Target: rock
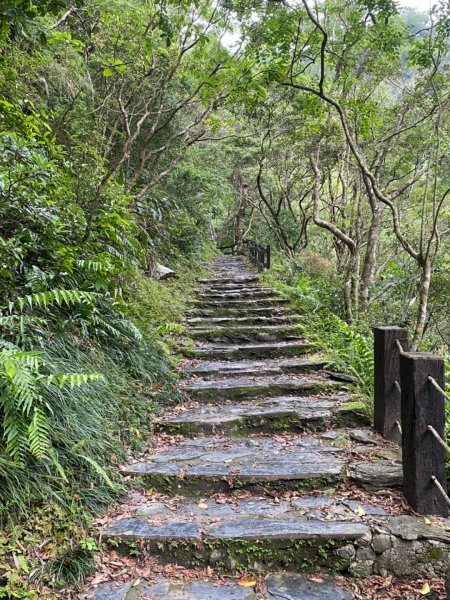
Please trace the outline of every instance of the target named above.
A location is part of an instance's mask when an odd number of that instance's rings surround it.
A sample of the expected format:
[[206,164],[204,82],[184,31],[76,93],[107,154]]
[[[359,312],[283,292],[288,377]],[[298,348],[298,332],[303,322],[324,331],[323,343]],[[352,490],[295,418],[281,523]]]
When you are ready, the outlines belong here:
[[376,557],[376,555],[374,551],[368,546],[366,547],[362,547],[358,548],[356,555],[357,561],[374,561]]
[[401,464],[393,464],[385,460],[379,460],[379,461],[367,463],[357,463],[350,477],[359,485],[365,489],[372,491],[395,487],[401,487],[403,484],[403,470]]
[[365,561],[357,562],[352,564],[349,569],[351,574],[356,577],[361,578],[372,576],[374,564],[372,560],[367,560]]
[[378,442],[374,434],[374,432],[368,429],[354,429],[349,432],[351,439],[360,442],[364,444],[377,444]]
[[357,545],[360,547],[365,547],[370,545],[372,541],[372,533],[368,530],[366,533],[357,540]]
[[346,373],[341,373],[329,371],[328,370],[324,372],[331,378],[337,381],[352,383],[356,383],[359,381],[356,377]]
[[214,564],[222,560],[223,556],[223,555],[218,549],[214,549],[211,553],[209,559],[212,564]]
[[283,599],[290,600],[351,600],[353,596],[351,592],[338,586],[336,580],[330,576],[321,576],[318,581],[312,581],[307,577],[303,575],[283,575],[270,575],[266,582],[268,593],[268,600],[279,600]]
[[352,559],[355,555],[356,551],[353,545],[349,544],[346,545],[338,549],[337,552],[338,556],[343,559],[346,560]]
[[384,552],[392,547],[392,543],[391,536],[387,534],[379,534],[374,536],[372,543],[372,548],[376,553],[380,554]]
[[153,269],[153,273],[152,274],[155,279],[160,280],[171,278],[177,278],[178,276],[175,271],[158,263],[156,263]]
[[443,528],[436,525],[427,525],[422,518],[406,515],[393,517],[388,521],[388,526],[392,534],[404,540],[413,541],[411,540],[423,539],[441,541],[450,544],[450,533]]
[[410,578],[415,579],[419,577],[429,578],[440,577],[444,577],[449,565],[450,557],[450,547],[442,543],[431,541],[410,541],[398,540],[398,543],[393,547],[377,557],[376,564],[376,569],[379,574],[383,569],[399,577]]

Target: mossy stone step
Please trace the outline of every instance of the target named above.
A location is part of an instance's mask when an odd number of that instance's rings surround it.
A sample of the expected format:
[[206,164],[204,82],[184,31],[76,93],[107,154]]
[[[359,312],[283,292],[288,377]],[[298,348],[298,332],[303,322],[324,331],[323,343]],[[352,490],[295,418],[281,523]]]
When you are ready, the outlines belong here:
[[318,371],[324,369],[327,364],[326,360],[316,359],[300,359],[296,358],[286,359],[285,358],[268,360],[231,362],[219,361],[203,361],[193,367],[186,368],[181,372],[183,376],[187,377],[192,376],[210,380],[239,376],[243,377],[254,375],[256,371],[259,376],[273,376],[285,374],[297,374]]
[[212,360],[217,359],[237,359],[269,357],[286,357],[301,356],[313,351],[317,348],[312,344],[301,341],[294,341],[290,342],[243,344],[220,345],[218,344],[205,344],[200,347],[183,347],[179,349],[180,353],[187,357]]
[[226,328],[231,326],[264,325],[272,325],[293,323],[304,320],[300,315],[285,314],[284,315],[262,316],[238,317],[224,316],[226,317],[199,317],[185,319],[190,328],[203,328],[222,327]]
[[342,588],[336,579],[330,574],[321,574],[314,579],[304,575],[292,574],[277,574],[271,575],[265,580],[266,591],[262,593],[255,591],[254,587],[242,586],[237,579],[231,579],[226,583],[207,580],[189,581],[183,582],[179,580],[161,579],[152,582],[138,581],[132,581],[119,586],[114,582],[101,585],[96,591],[81,596],[81,600],[140,600],[144,598],[150,598],[154,600],[291,600],[351,600],[353,596],[350,590]]
[[221,380],[195,380],[184,387],[184,391],[188,394],[191,399],[202,402],[219,402],[225,399],[237,399],[269,397],[285,394],[301,394],[305,396],[328,392],[347,388],[341,382],[319,379],[309,379],[292,377],[262,378],[229,378]]
[[203,284],[219,285],[224,284],[245,284],[259,281],[259,276],[255,274],[244,274],[240,275],[236,274],[233,275],[225,274],[221,276],[217,275],[212,277],[197,279],[198,283]]
[[[230,498],[230,502],[217,502],[212,498],[198,502],[185,499],[174,502],[148,501],[143,500],[141,504],[129,508],[127,517],[117,519],[103,533],[102,537],[120,542],[131,542],[141,540],[163,559],[167,559],[168,549],[177,562],[188,565],[193,563],[214,565],[218,569],[240,571],[248,568],[264,571],[283,566],[294,567],[322,565],[335,565],[338,560],[336,548],[350,542],[355,542],[371,532],[364,520],[354,511],[358,504],[351,501],[335,501],[314,496],[304,498],[277,501],[267,498],[252,497],[240,500]],[[382,523],[387,515],[382,510],[369,506],[364,512]]]
[[262,298],[274,296],[277,296],[276,292],[272,289],[268,288],[253,287],[255,288],[228,289],[222,289],[198,291],[196,294],[198,298],[210,300],[219,299],[233,299]]
[[210,299],[204,298],[191,301],[191,306],[200,306],[205,308],[224,307],[236,307],[244,310],[251,307],[277,307],[290,301],[288,299],[280,296],[271,295],[255,299],[251,297],[229,298],[221,296],[216,299]]
[[220,406],[203,406],[177,411],[165,415],[155,423],[155,430],[173,434],[191,435],[211,434],[243,435],[256,432],[265,433],[288,431],[304,431],[308,430],[319,431],[334,427],[356,427],[369,424],[365,404],[358,402],[350,402],[346,396],[319,398],[315,397],[309,398],[282,396],[268,400],[220,404]]
[[187,310],[186,315],[194,317],[224,317],[228,316],[233,318],[240,317],[267,316],[265,317],[278,316],[287,316],[292,315],[292,312],[284,306],[283,307],[279,306],[272,307],[268,306],[260,306],[254,305],[245,307],[239,306],[218,306],[214,308],[209,307],[205,307],[200,304],[195,307]]
[[229,342],[250,341],[273,341],[287,339],[299,339],[302,332],[301,327],[297,324],[290,324],[288,325],[241,325],[224,327],[204,328],[196,328],[187,330],[188,335],[192,338],[213,341]]
[[251,437],[244,439],[217,436],[197,439],[185,439],[177,443],[173,442],[166,450],[152,454],[148,460],[126,466],[123,470],[124,475],[141,476],[146,486],[159,492],[180,493],[190,495],[202,495],[216,491],[225,491],[235,487],[244,487],[254,484],[260,484],[291,489],[320,488],[343,480],[345,463],[343,455],[344,434],[339,435],[330,441],[325,432],[323,436],[298,435],[292,438]]

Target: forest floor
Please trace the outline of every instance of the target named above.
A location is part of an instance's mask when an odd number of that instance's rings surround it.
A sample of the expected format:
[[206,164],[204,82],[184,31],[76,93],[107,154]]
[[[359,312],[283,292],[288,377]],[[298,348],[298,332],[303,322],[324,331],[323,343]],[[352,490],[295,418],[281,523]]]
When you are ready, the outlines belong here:
[[450,520],[419,517],[412,512],[401,492],[402,472],[400,448],[375,433],[370,426],[365,405],[353,395],[351,378],[329,371],[321,352],[302,333],[302,321],[290,309],[286,300],[262,285],[242,257],[220,257],[213,262],[211,276],[203,280],[186,318],[188,337],[180,350],[185,358],[179,362],[180,386],[186,400],[158,415],[154,422],[154,434],[144,451],[122,468],[124,479],[135,484],[127,495],[96,522],[105,549],[97,558],[97,572],[78,597],[99,600],[195,600],[318,599],[325,600],[446,598],[443,578],[450,552]]

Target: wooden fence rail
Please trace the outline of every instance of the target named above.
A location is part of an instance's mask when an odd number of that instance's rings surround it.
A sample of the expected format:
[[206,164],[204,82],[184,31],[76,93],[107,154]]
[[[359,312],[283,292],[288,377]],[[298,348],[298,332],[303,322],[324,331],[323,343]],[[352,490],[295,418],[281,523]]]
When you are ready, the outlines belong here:
[[444,360],[427,353],[408,352],[407,330],[397,327],[376,327],[374,331],[375,386],[374,409],[374,424],[377,431],[387,438],[401,444],[404,482],[404,494],[414,510],[421,514],[448,516],[449,506],[445,468],[447,453],[445,438],[445,423]]
[[257,268],[262,269],[269,269],[271,262],[271,250],[270,245],[264,246],[259,245],[253,240],[245,240],[244,243],[247,247],[249,257],[251,261]]

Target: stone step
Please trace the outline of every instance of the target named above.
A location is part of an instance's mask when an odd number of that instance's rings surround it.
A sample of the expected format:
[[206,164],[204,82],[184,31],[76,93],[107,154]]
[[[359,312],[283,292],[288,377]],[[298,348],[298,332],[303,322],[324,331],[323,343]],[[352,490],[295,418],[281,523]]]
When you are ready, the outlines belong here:
[[279,573],[270,575],[264,582],[264,593],[257,591],[254,586],[243,585],[241,580],[228,578],[226,583],[209,579],[202,579],[184,582],[179,579],[158,578],[152,581],[133,580],[120,586],[114,582],[103,584],[93,591],[81,594],[81,600],[142,600],[146,599],[159,600],[304,600],[352,600],[353,596],[350,590],[342,587],[342,582],[337,580],[331,573],[318,573],[315,578],[304,575]]
[[208,307],[204,307],[200,304],[192,308],[187,310],[186,315],[194,317],[223,317],[227,316],[235,318],[240,317],[267,316],[265,317],[280,316],[289,316],[293,314],[288,308],[275,306],[276,307],[264,306],[248,306],[244,308],[237,306],[219,306],[214,308]]
[[175,441],[171,440],[166,449],[152,454],[148,460],[131,464],[123,468],[123,475],[141,476],[146,486],[159,492],[179,493],[189,495],[203,495],[217,491],[226,491],[236,487],[240,488],[257,484],[290,489],[323,488],[344,480],[346,463],[344,453],[345,435],[332,432],[334,437],[328,432],[315,436],[300,434],[295,436],[251,437],[244,439],[225,437],[212,437]]
[[[128,507],[127,516],[113,521],[102,533],[102,538],[112,540],[117,543],[143,541],[147,548],[159,556],[164,562],[168,560],[186,565],[211,565],[222,571],[243,571],[250,569],[255,572],[285,567],[292,569],[320,566],[335,566],[339,561],[338,548],[356,546],[370,536],[369,516],[381,525],[387,521],[386,513],[377,507],[363,506],[350,500],[338,500],[317,496],[307,496],[290,500],[277,500],[259,497],[219,499],[208,498],[199,502],[186,499],[165,502],[142,499],[140,503]],[[357,513],[359,507],[368,517],[362,518]]]
[[236,283],[226,282],[218,282],[207,285],[203,284],[202,287],[196,289],[195,291],[202,292],[217,292],[221,291],[230,292],[238,292],[242,290],[270,290],[275,293],[273,289],[267,286],[264,286],[259,283],[247,282]]
[[190,338],[227,343],[231,342],[274,341],[300,339],[302,331],[298,324],[278,325],[241,325],[225,327],[201,328],[191,328],[186,331]]
[[183,389],[191,399],[202,402],[220,402],[225,399],[244,399],[267,398],[280,395],[295,394],[300,394],[304,396],[320,394],[346,388],[346,384],[339,382],[316,378],[305,379],[298,376],[285,377],[271,378],[267,377],[227,378],[220,380],[191,380]]
[[247,361],[231,362],[213,361],[209,362],[205,361],[195,366],[184,369],[181,373],[185,376],[192,376],[210,380],[239,376],[252,376],[257,372],[259,376],[272,376],[290,373],[295,374],[318,371],[324,369],[327,364],[326,360],[298,359],[277,359],[262,361]]
[[279,357],[285,357],[300,356],[316,350],[316,346],[312,344],[301,341],[287,342],[247,344],[221,345],[217,344],[204,344],[198,347],[181,347],[179,351],[184,355],[192,358],[207,359],[211,360],[218,359],[238,359],[270,357],[274,358]]
[[257,282],[259,281],[259,276],[254,274],[250,274],[238,275],[239,274],[231,275],[224,274],[221,276],[217,275],[212,277],[205,278],[201,278],[196,281],[201,284],[214,285],[235,284],[239,285]]
[[190,328],[197,328],[228,327],[254,325],[272,325],[294,323],[304,320],[304,318],[298,315],[293,315],[286,314],[282,315],[267,316],[233,317],[229,316],[221,317],[198,317],[185,319]]
[[274,295],[255,299],[243,297],[243,298],[230,299],[225,297],[214,299],[200,299],[191,301],[191,306],[207,308],[222,307],[235,307],[245,309],[253,307],[277,307],[289,302],[289,299],[279,296]]
[[[269,573],[275,568],[287,568],[291,571],[312,570],[317,575],[313,579],[319,583],[326,579],[319,567],[332,565],[333,569],[361,577],[369,577],[373,574],[407,577],[416,582],[418,577],[445,577],[450,558],[450,535],[447,521],[433,519],[425,523],[423,517],[408,515],[388,514],[375,494],[362,501],[360,494],[346,489],[341,495],[338,491],[334,497],[307,495],[288,498],[272,498],[247,495],[243,497],[204,497],[195,502],[180,498],[170,499],[153,496],[148,499],[135,492],[123,509],[123,516],[108,525],[102,536],[114,540],[115,544],[129,540],[136,546],[136,540],[142,540],[166,561],[172,559],[180,563],[212,566],[215,572],[235,572]],[[280,597],[292,600],[291,589],[285,586],[282,590],[288,594]],[[271,585],[267,585],[259,599],[266,598]],[[262,578],[259,583],[270,582],[272,574]],[[322,597],[306,595],[301,599],[310,600]]]
[[334,427],[356,427],[369,424],[366,408],[362,402],[351,402],[346,395],[330,397],[297,397],[283,396],[259,401],[224,403],[214,406],[197,406],[192,408],[178,407],[170,412],[166,412],[162,418],[155,422],[155,430],[173,434],[190,435],[209,434],[243,435],[250,433],[269,433],[287,431],[319,431]]
[[235,289],[225,289],[221,288],[216,290],[208,290],[196,291],[196,297],[203,299],[233,299],[262,298],[266,297],[277,296],[276,292],[270,288],[266,288],[256,287],[250,288]]

